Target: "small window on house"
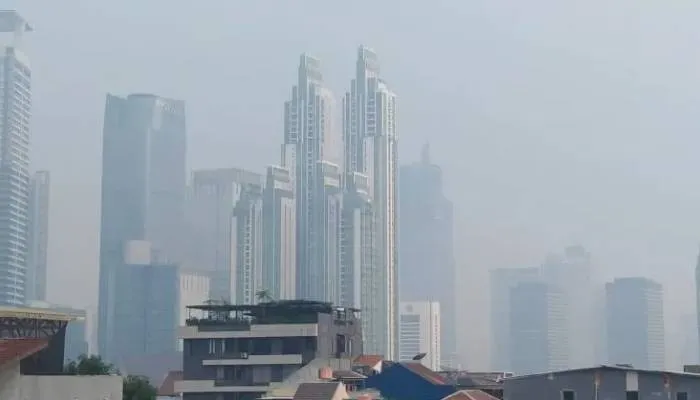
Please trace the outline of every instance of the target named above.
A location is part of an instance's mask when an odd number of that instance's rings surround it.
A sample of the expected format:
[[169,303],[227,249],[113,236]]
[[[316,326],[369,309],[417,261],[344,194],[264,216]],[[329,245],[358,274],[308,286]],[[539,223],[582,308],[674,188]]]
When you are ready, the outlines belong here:
[[639,392],[637,391],[627,391],[626,394],[626,400],[639,400]]
[[561,394],[561,400],[575,400],[575,392],[571,390],[563,390]]
[[677,392],[676,395],[676,400],[688,400],[688,393],[686,392]]

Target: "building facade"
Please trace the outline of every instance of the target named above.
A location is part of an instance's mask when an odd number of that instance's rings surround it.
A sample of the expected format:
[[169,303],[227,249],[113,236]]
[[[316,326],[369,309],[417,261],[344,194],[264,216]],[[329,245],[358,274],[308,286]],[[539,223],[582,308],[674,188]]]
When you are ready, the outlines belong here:
[[412,361],[417,356],[424,354],[420,362],[425,366],[434,371],[441,371],[441,326],[440,303],[425,301],[417,302],[401,302],[399,316],[399,361]]
[[116,280],[118,273],[125,264],[124,257],[127,243],[131,241],[148,241],[151,246],[153,259],[158,264],[173,264],[182,257],[184,207],[186,179],[186,135],[184,102],[160,97],[149,94],[132,94],[125,98],[107,94],[104,120],[101,210],[98,339],[99,354],[109,360],[117,354],[110,352],[110,346],[117,341],[115,319],[116,306],[122,298],[130,296],[130,290],[119,290]]
[[512,371],[517,374],[528,374],[559,370],[568,368],[569,358],[569,344],[568,319],[566,298],[558,288],[545,282],[524,282],[516,285],[510,290],[509,321],[510,334],[509,349]]
[[[332,94],[325,85],[318,60],[307,55],[301,55],[297,83],[293,86],[291,98],[284,104],[284,143],[282,147],[282,166],[290,171],[295,188],[296,214],[296,298],[323,301],[336,301],[338,283],[336,273],[339,268],[339,255],[337,263],[333,257],[340,251],[332,246],[337,246],[338,239],[327,235],[333,233],[329,230],[336,217],[327,213],[334,211],[337,194],[329,186],[333,185],[332,171],[338,168],[329,159],[333,151],[334,137],[333,114],[334,102]],[[328,280],[336,275],[336,281]]]
[[[183,264],[187,269],[206,272],[211,276],[210,299],[232,301],[235,296],[236,269],[238,264],[238,246],[236,241],[239,221],[242,230],[245,225],[242,219],[237,219],[236,206],[240,214],[244,213],[243,204],[237,206],[241,199],[252,202],[252,197],[264,183],[262,175],[247,170],[235,168],[221,168],[193,171],[187,203],[187,228],[189,233],[186,256]],[[256,232],[248,232],[255,236]],[[245,233],[241,238],[246,239]]]
[[278,166],[268,166],[265,186],[263,194],[263,269],[262,273],[263,289],[268,291],[272,298],[280,300],[290,300],[296,298],[296,278],[297,274],[296,261],[296,205],[294,197],[294,183],[288,169]]
[[[175,391],[183,394],[183,399],[215,400],[223,397],[225,393],[241,400],[251,400],[258,399],[275,386],[315,360],[345,359],[349,361],[362,354],[361,324],[355,311],[346,309],[337,309],[326,303],[306,301],[280,301],[255,305],[205,305],[189,307],[193,315],[181,329],[180,336],[184,341],[182,380],[176,383]],[[312,376],[317,376],[318,371],[314,369]]]
[[420,162],[402,166],[399,175],[399,213],[401,223],[399,229],[399,257],[401,261],[399,284],[402,302],[426,299],[439,302],[441,310],[441,347],[442,351],[441,360],[446,365],[455,365],[457,350],[456,337],[456,311],[455,307],[456,273],[453,251],[453,204],[443,195],[442,173],[441,168],[431,162],[427,143],[423,148]]
[[29,231],[26,284],[25,297],[26,301],[46,301],[47,261],[49,222],[50,180],[49,171],[37,171],[32,177],[30,186],[29,209]]
[[608,362],[614,364],[629,364],[636,368],[649,369],[663,369],[665,364],[665,332],[663,306],[663,290],[661,285],[649,279],[638,277],[618,278],[606,284],[607,348]]
[[262,184],[248,184],[242,186],[240,196],[233,209],[233,217],[231,221],[231,240],[233,269],[231,287],[231,291],[234,302],[242,304],[254,304],[257,300],[256,295],[262,288],[263,249],[262,192]]
[[490,323],[492,335],[491,336],[491,371],[513,371],[513,366],[511,354],[510,303],[511,290],[520,283],[535,282],[539,280],[540,272],[538,268],[498,268],[490,271],[490,290],[491,300]]
[[4,222],[0,228],[0,305],[8,305],[21,306],[25,301],[29,228],[29,152],[32,92],[31,87],[31,72],[27,55],[23,52],[21,40],[24,32],[32,30],[26,21],[15,11],[0,11],[0,38],[2,45],[2,55],[0,61],[0,91],[2,91],[0,137],[0,219]]
[[358,52],[355,77],[351,82],[350,91],[345,94],[343,106],[343,122],[345,185],[351,180],[347,178],[357,172],[365,174],[370,182],[370,194],[374,216],[375,267],[377,284],[381,285],[375,308],[363,308],[364,315],[380,322],[369,327],[375,332],[365,332],[366,337],[365,346],[369,352],[384,355],[389,358],[394,358],[398,351],[397,331],[398,321],[398,285],[397,206],[398,140],[396,122],[396,95],[380,77],[379,64],[376,53],[369,48],[359,47]]

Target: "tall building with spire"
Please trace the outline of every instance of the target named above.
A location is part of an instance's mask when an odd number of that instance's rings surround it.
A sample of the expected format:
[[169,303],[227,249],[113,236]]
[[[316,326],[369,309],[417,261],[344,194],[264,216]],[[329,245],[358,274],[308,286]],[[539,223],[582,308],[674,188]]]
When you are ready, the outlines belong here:
[[400,217],[399,236],[401,266],[399,276],[399,285],[402,301],[430,301],[439,303],[441,311],[441,361],[447,366],[456,364],[456,311],[455,306],[456,274],[453,250],[453,203],[445,197],[443,190],[442,169],[431,161],[429,144],[425,144],[422,149],[420,161],[401,166],[399,177],[399,213]]
[[361,277],[362,281],[370,278],[376,285],[372,306],[363,305],[364,345],[365,352],[381,354],[392,360],[398,353],[398,277],[397,272],[398,260],[397,237],[397,184],[398,140],[396,122],[396,95],[380,77],[379,63],[376,52],[362,45],[358,50],[355,78],[351,82],[350,90],[345,94],[343,107],[344,187],[348,186],[356,172],[367,176],[373,216],[374,254],[375,267],[371,277]]
[[22,35],[32,30],[28,23],[15,11],[0,11],[0,42],[3,48],[0,57],[0,90],[2,97],[0,105],[0,218],[3,222],[0,228],[0,305],[10,305],[17,306],[25,303],[29,227],[28,223],[30,182],[29,160],[30,127],[32,94],[31,87],[31,71],[28,57],[22,50]]
[[333,123],[333,95],[325,85],[318,60],[305,54],[300,59],[297,84],[293,88],[291,97],[284,105],[284,143],[282,147],[282,166],[290,171],[294,186],[296,206],[296,297],[309,300],[339,302],[340,253],[339,248],[340,222],[340,167],[328,160],[334,153],[335,133]]

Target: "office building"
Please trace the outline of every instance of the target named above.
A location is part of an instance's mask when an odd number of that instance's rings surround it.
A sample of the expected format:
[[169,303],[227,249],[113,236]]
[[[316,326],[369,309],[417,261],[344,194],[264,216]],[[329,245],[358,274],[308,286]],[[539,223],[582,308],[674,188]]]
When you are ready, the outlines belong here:
[[50,176],[49,171],[37,171],[32,177],[30,185],[29,210],[29,230],[27,266],[25,297],[26,301],[46,301],[47,257],[49,226]]
[[[210,300],[209,294],[210,292],[210,277],[207,273],[199,271],[186,271],[180,268],[179,280],[180,284],[179,289],[179,303],[177,310],[179,326],[184,326],[187,318],[187,306],[194,304],[204,304]],[[183,349],[182,339],[178,339],[177,349],[180,353]]]
[[294,196],[294,183],[288,169],[278,166],[267,166],[266,181],[263,196],[263,260],[262,283],[263,289],[268,291],[271,298],[279,300],[290,300],[296,298],[296,206]]
[[[185,108],[183,101],[167,99],[149,94],[133,94],[125,98],[107,95],[104,119],[100,248],[100,270],[98,336],[99,354],[111,362],[118,353],[111,352],[110,348],[120,340],[116,335],[115,313],[117,304],[131,296],[131,290],[120,288],[115,281],[124,266],[128,266],[124,259],[126,244],[131,241],[146,241],[150,243],[152,263],[158,265],[177,264],[182,256],[184,207],[186,178],[185,160],[186,149]],[[177,281],[172,289],[177,289]]]
[[152,355],[160,355],[175,352],[177,343],[177,328],[180,317],[178,310],[180,304],[179,297],[180,280],[178,267],[171,264],[160,263],[154,260],[151,244],[145,241],[131,241],[127,243],[123,264],[113,274],[113,283],[116,290],[128,294],[116,297],[113,316],[114,334],[112,345],[113,355],[111,359],[116,365],[123,368],[136,358]]
[[365,174],[370,182],[370,192],[374,221],[376,274],[377,283],[381,285],[375,308],[363,307],[363,316],[380,321],[368,327],[374,332],[365,332],[365,347],[369,353],[382,354],[391,359],[397,354],[398,348],[397,334],[398,314],[398,278],[397,271],[398,259],[397,236],[397,187],[398,140],[396,124],[396,96],[380,77],[378,58],[372,50],[361,46],[358,51],[355,77],[352,81],[350,89],[344,97],[343,110],[343,120],[345,187],[350,182],[349,176],[355,173]]
[[414,302],[401,302],[399,314],[399,361],[411,361],[422,356],[419,362],[434,371],[441,371],[441,327],[440,304],[436,302],[422,301]]
[[423,147],[420,161],[401,167],[399,177],[399,213],[400,217],[399,238],[399,257],[401,264],[399,275],[399,285],[402,301],[409,301],[427,299],[438,302],[441,308],[441,360],[446,365],[455,365],[457,352],[456,335],[456,272],[453,251],[453,205],[443,194],[442,169],[431,162],[428,144]]
[[339,167],[330,161],[328,156],[333,153],[334,136],[333,115],[334,102],[332,94],[325,85],[318,60],[307,55],[301,55],[297,83],[293,88],[291,98],[284,104],[284,143],[282,147],[282,166],[290,171],[295,186],[296,216],[296,297],[302,299],[337,302],[338,293],[339,255],[338,242],[340,213],[336,209],[338,201]]
[[257,302],[257,295],[262,289],[263,248],[262,193],[262,184],[253,184],[243,186],[240,193],[240,197],[233,208],[233,216],[231,222],[231,236],[233,271],[231,286],[233,301],[240,304],[253,304]]
[[661,284],[646,278],[636,277],[618,278],[606,284],[607,347],[608,362],[612,364],[632,364],[635,368],[663,370],[665,363],[665,332],[663,306],[663,292]]
[[189,307],[192,316],[180,331],[180,336],[184,341],[182,380],[175,383],[175,391],[183,394],[184,399],[192,397],[203,400],[217,400],[226,394],[241,400],[256,400],[295,376],[297,386],[302,379],[318,379],[319,366],[341,365],[341,361],[346,361],[344,369],[350,369],[352,360],[363,352],[361,329],[357,312],[346,308],[338,309],[327,303],[297,300],[290,300],[253,305],[196,305]]
[[569,361],[569,340],[567,307],[565,302],[566,298],[558,288],[545,282],[522,282],[510,289],[509,304],[509,325],[510,332],[509,349],[512,372],[518,375],[537,373],[567,369]]
[[22,49],[22,37],[24,33],[33,30],[16,11],[0,11],[0,39],[3,46],[0,79],[0,89],[3,99],[0,103],[1,118],[0,129],[0,218],[3,222],[0,228],[0,305],[10,305],[19,306],[25,303],[25,296],[29,227],[29,151],[32,92],[31,87],[31,72],[28,58]]
[[534,282],[539,280],[540,273],[539,268],[498,268],[490,271],[490,285],[491,307],[490,317],[491,335],[491,370],[496,371],[512,371],[513,367],[510,349],[510,335],[511,331],[510,326],[510,302],[511,290],[520,283]]
[[[261,262],[257,249],[254,258],[243,259],[243,254],[237,250],[251,244],[260,235],[259,231],[244,231],[249,228],[259,228],[258,220],[260,213],[254,210],[258,205],[258,193],[263,184],[263,178],[260,174],[237,168],[222,168],[216,169],[197,170],[193,172],[187,204],[187,218],[188,242],[184,265],[187,269],[206,272],[211,277],[210,286],[210,298],[218,301],[222,300],[230,302],[234,300],[236,282],[244,283],[236,277],[237,265],[252,267]],[[246,212],[252,219],[243,217]],[[243,230],[242,234],[238,235],[239,229]]]

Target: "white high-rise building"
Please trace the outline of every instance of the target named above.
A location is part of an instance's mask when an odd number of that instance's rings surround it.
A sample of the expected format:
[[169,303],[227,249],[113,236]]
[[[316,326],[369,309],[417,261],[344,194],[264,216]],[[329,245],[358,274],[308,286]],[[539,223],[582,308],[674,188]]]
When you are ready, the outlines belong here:
[[284,103],[284,143],[282,147],[282,166],[290,170],[294,184],[296,207],[296,298],[339,303],[339,282],[340,256],[338,246],[340,231],[340,167],[331,162],[335,153],[333,147],[336,142],[333,124],[333,96],[324,84],[319,61],[307,55],[301,55],[297,84],[293,87],[290,100]]
[[425,366],[435,371],[441,370],[441,366],[440,355],[441,351],[440,340],[440,307],[438,302],[420,301],[414,302],[401,302],[399,314],[399,361],[411,361],[415,357],[425,352],[425,356],[419,361]]
[[379,76],[379,65],[376,53],[365,47],[359,47],[355,78],[351,81],[351,89],[344,97],[343,109],[345,186],[347,187],[355,173],[365,174],[369,181],[369,190],[374,216],[374,254],[376,265],[371,275],[360,278],[376,283],[376,291],[371,306],[362,305],[364,345],[365,352],[385,355],[389,359],[394,358],[398,350],[397,333],[398,316],[397,291],[398,283],[397,268],[398,260],[397,237],[397,153],[396,96]]
[[0,123],[0,218],[3,222],[0,227],[0,305],[22,305],[25,301],[25,279],[27,266],[28,238],[29,160],[30,126],[31,112],[31,72],[28,57],[22,51],[21,41],[23,33],[33,30],[16,11],[0,11],[0,39],[3,49],[0,64],[0,111],[2,116]]

